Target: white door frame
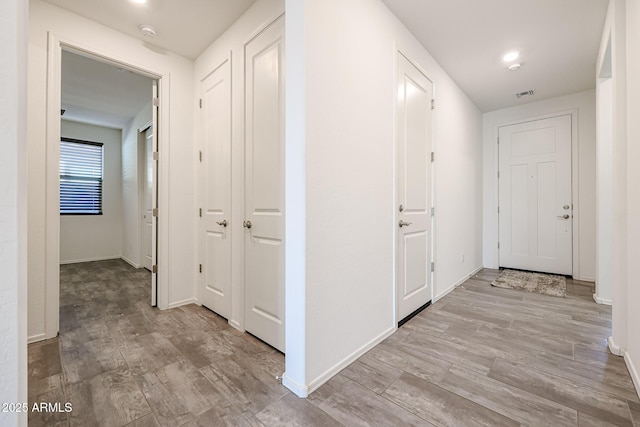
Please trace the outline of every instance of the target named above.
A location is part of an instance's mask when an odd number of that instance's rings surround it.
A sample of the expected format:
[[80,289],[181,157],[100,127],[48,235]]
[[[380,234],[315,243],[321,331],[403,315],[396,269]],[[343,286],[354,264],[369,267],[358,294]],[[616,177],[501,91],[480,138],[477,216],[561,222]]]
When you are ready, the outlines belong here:
[[[398,197],[398,171],[397,134],[395,126],[397,111],[398,76],[397,55],[402,55],[422,73],[432,83],[432,96],[435,103],[436,95],[436,84],[433,76],[429,73],[410,55],[408,50],[398,44],[394,44],[393,52],[394,68],[393,74],[394,84],[393,110],[394,138],[392,159],[393,163],[393,177],[394,177],[392,206],[393,210],[392,235],[393,262],[392,266],[393,276],[392,286],[394,327],[397,328],[398,322],[402,320],[399,316],[398,303],[398,273],[397,269],[398,257],[397,230],[399,218],[397,201]],[[430,242],[428,263],[436,264],[436,215],[430,219]],[[436,172],[436,164],[435,160],[431,164],[431,195],[430,200],[435,213],[436,199]],[[432,109],[431,115],[430,138],[430,149],[433,154],[436,150],[436,140],[434,131],[436,119],[436,109]],[[430,298],[431,304],[436,302],[436,277],[435,270],[428,272],[431,285],[431,293]]]
[[137,161],[139,183],[138,190],[138,207],[139,213],[138,217],[139,235],[138,237],[139,241],[139,263],[138,267],[143,268],[144,264],[143,260],[146,255],[144,245],[143,245],[145,233],[144,234],[145,221],[144,217],[145,205],[145,186],[142,176],[145,171],[146,161],[144,157],[146,154],[146,140],[145,133],[148,128],[152,127],[153,123],[153,119],[138,128],[137,140],[138,144],[138,163]]
[[[123,68],[158,81],[160,106],[159,113],[159,145],[164,152],[169,152],[169,109],[162,107],[169,99],[169,75],[119,59],[114,52],[109,52],[72,40],[59,37],[50,31],[48,35],[47,67],[46,144],[45,236],[45,339],[54,338],[59,331],[60,281],[60,233],[59,210],[59,148],[60,126],[61,84],[62,71],[61,66],[63,49],[93,59]],[[169,207],[168,162],[158,161],[159,210],[162,214],[158,227],[158,307],[165,310],[168,306],[168,217]]]
[[573,206],[572,241],[572,252],[573,278],[580,278],[579,251],[579,226],[580,222],[579,187],[579,167],[578,144],[578,109],[559,111],[554,113],[528,117],[520,119],[496,124],[494,128],[493,141],[493,148],[494,170],[493,174],[494,180],[493,189],[496,206],[491,210],[495,227],[493,237],[495,244],[491,245],[494,252],[494,258],[497,262],[496,269],[500,264],[498,244],[500,240],[499,231],[499,216],[497,210],[497,205],[499,202],[499,182],[498,178],[499,164],[499,151],[498,142],[499,129],[502,127],[520,124],[562,116],[571,115],[571,162],[572,166],[571,179],[572,198],[571,202]]

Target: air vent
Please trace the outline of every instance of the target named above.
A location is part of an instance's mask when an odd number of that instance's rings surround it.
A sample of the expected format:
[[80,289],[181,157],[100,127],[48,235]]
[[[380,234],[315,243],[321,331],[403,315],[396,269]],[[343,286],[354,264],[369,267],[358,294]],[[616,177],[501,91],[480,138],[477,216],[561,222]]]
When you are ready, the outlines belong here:
[[518,93],[517,93],[514,95],[518,98],[520,98],[524,96],[528,96],[533,95],[535,94],[535,90],[527,90],[529,91],[525,91]]

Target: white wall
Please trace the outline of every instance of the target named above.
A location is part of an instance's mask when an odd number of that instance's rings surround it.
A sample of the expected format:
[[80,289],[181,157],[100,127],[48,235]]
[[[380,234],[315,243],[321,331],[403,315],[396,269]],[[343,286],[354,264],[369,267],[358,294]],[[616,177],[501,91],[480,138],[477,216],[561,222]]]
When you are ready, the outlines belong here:
[[123,225],[122,208],[122,159],[121,155],[122,139],[122,133],[120,129],[116,129],[65,120],[61,120],[61,137],[103,143],[103,215],[60,215],[60,263],[69,263],[119,258],[122,254],[122,229]]
[[483,114],[484,168],[483,174],[484,212],[484,240],[483,244],[484,266],[490,268],[498,268],[498,223],[497,208],[498,204],[497,191],[497,136],[498,126],[577,110],[577,127],[574,122],[574,130],[577,128],[577,158],[573,159],[573,176],[578,178],[573,184],[575,189],[577,183],[577,194],[574,194],[574,221],[578,221],[578,233],[573,237],[578,239],[578,258],[574,265],[574,278],[582,280],[595,281],[595,212],[596,142],[595,90],[589,90],[574,94],[545,100]]
[[[122,242],[122,258],[135,267],[141,267],[141,219],[142,213],[141,198],[142,172],[141,167],[140,136],[139,129],[152,120],[152,105],[151,100],[132,120],[122,132],[122,193],[123,215]],[[150,81],[149,93],[151,94],[151,83]]]
[[193,62],[170,52],[165,52],[145,46],[143,42],[51,5],[40,0],[32,0],[30,4],[28,93],[29,235],[29,334],[31,341],[53,336],[57,333],[58,263],[59,244],[58,230],[59,218],[55,216],[56,206],[55,150],[47,142],[47,138],[53,141],[59,125],[55,119],[56,106],[51,103],[55,100],[59,52],[57,42],[88,51],[133,67],[136,71],[161,78],[160,136],[159,219],[159,286],[158,303],[162,309],[194,300],[195,261],[193,220],[195,213],[193,160]]
[[[0,63],[0,133],[2,140],[0,144],[0,269],[2,276],[0,283],[0,366],[0,403],[27,402],[27,368],[26,323],[27,239],[25,215],[26,209],[26,76],[27,15],[28,5],[26,0],[3,0],[0,5],[0,55],[3,59]],[[0,412],[0,426],[27,426],[27,413]]]
[[[287,343],[287,370],[284,382],[300,396],[312,391],[362,353],[395,330],[394,295],[395,178],[394,165],[394,125],[396,44],[425,70],[434,82],[437,105],[434,116],[436,226],[435,231],[435,295],[442,295],[481,266],[481,216],[482,124],[480,112],[416,40],[381,2],[368,0],[307,0],[303,2],[287,1],[287,40],[287,62],[295,67],[287,70],[288,88],[295,87],[302,94],[288,94],[296,108],[287,107],[287,152],[291,148],[295,153],[286,160],[304,159],[304,167],[287,166],[288,191],[306,198],[304,209],[295,202],[293,211],[287,213],[287,236],[300,232],[306,237],[296,239],[296,244],[304,246],[304,260],[297,256],[295,266],[287,260],[287,279],[304,277],[304,283],[287,281],[287,332],[296,333],[293,352]],[[296,181],[306,183],[304,191],[291,184]],[[465,252],[466,262],[460,263],[460,253]],[[290,8],[296,21],[290,21]]]
[[[202,131],[201,110],[197,107],[199,98],[203,97],[201,83],[208,75],[227,59],[231,60],[232,101],[231,182],[231,204],[230,233],[232,252],[231,258],[232,262],[231,276],[232,288],[231,296],[232,302],[232,312],[228,322],[233,326],[243,331],[244,325],[244,230],[242,224],[244,219],[244,115],[245,96],[244,91],[244,45],[258,33],[258,31],[273,21],[284,12],[284,0],[259,0],[234,24],[196,59],[194,77],[194,106],[196,150],[200,149]],[[202,164],[194,157],[193,170],[201,168]],[[196,231],[198,223],[194,220],[193,225]]]
[[628,329],[627,346],[625,358],[635,384],[637,391],[640,397],[640,311],[637,306],[640,301],[640,289],[637,278],[638,272],[637,267],[640,263],[640,190],[637,185],[640,181],[640,123],[638,119],[640,115],[640,6],[637,1],[628,0],[626,5],[627,20],[626,24],[627,32],[627,72],[628,80],[627,84],[628,98],[627,158],[628,206],[628,223],[627,227],[628,249],[627,300],[619,302],[627,305],[627,324]]

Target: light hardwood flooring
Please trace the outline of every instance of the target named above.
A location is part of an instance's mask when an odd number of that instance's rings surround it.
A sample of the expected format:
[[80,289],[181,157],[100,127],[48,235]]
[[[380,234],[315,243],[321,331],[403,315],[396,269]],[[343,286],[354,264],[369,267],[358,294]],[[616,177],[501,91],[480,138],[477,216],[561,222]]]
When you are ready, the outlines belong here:
[[230,328],[225,320],[204,308],[193,305],[162,311],[149,307],[149,272],[132,268],[120,260],[61,266],[61,330],[58,338],[29,346],[29,402],[72,403],[71,413],[30,413],[29,426],[350,426],[596,426],[640,426],[640,403],[623,360],[608,353],[605,343],[611,328],[611,309],[591,301],[592,286],[570,280],[567,299],[490,287],[498,271],[485,269],[419,315],[305,399],[298,399],[274,379],[284,371],[284,356],[253,337]]

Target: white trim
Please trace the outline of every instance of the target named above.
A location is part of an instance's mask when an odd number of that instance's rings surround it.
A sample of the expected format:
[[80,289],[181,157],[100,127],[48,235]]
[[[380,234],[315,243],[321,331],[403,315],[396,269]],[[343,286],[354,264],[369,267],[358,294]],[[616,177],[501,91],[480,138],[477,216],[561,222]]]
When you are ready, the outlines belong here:
[[607,341],[608,347],[610,351],[613,355],[619,356],[623,356],[623,355],[625,351],[624,349],[616,345],[614,342],[613,336],[610,336]]
[[30,335],[27,339],[27,343],[30,344],[37,342],[47,340],[45,332],[40,334],[38,334],[31,336]]
[[[520,124],[559,117],[567,115],[571,115],[571,178],[572,182],[571,186],[573,211],[572,232],[572,277],[576,278],[580,277],[579,252],[579,222],[580,218],[579,191],[579,156],[578,149],[579,139],[578,130],[579,110],[575,108],[573,109],[563,110],[552,113],[524,118],[498,123],[494,125],[493,146],[494,169],[493,174],[494,185],[493,189],[496,205],[497,207],[499,203],[499,182],[497,174],[499,170],[499,147],[497,143],[500,128]],[[499,232],[500,226],[498,213],[494,210],[492,215],[495,220],[494,242],[500,242]],[[499,251],[496,243],[492,249],[497,266],[489,266],[492,268],[499,268],[500,264]]]
[[632,359],[628,351],[624,351],[624,360],[631,377],[637,393],[640,399],[640,376],[638,371],[633,363]]
[[228,323],[230,326],[242,332],[246,332],[245,331],[239,322],[235,320],[229,320]]
[[73,260],[61,261],[60,260],[60,264],[63,265],[81,263],[87,262],[102,261],[111,260],[122,259],[128,262],[127,260],[126,260],[122,257],[118,255],[114,255],[116,256],[93,257]]
[[610,299],[603,299],[599,297],[598,296],[595,292],[593,295],[593,297],[594,301],[599,304],[603,305],[607,305],[611,306],[612,304],[612,300]]
[[167,308],[171,309],[191,304],[195,304],[200,306],[196,298],[189,298],[181,301],[177,301],[169,304]]
[[[330,368],[314,380],[306,387],[302,387],[294,383],[294,388],[299,391],[293,391],[300,397],[304,397],[316,390],[346,367],[354,362],[363,355],[374,347],[393,334],[398,329],[395,325],[388,329],[381,334],[371,340]],[[304,396],[297,393],[299,392],[307,392]],[[288,379],[287,384],[290,382]],[[285,379],[287,378],[285,373]]]
[[483,269],[485,267],[479,266],[481,267],[478,267],[474,270],[468,275],[464,277],[454,284],[436,295],[432,303],[434,303],[442,298],[454,290],[459,286],[465,282]]
[[142,268],[142,265],[139,265],[133,261],[124,256],[122,256],[119,258],[126,262],[133,267],[137,269]]
[[284,376],[283,374],[282,384],[288,389],[299,397],[302,398],[307,398],[309,394],[309,388],[290,379],[285,372]]

